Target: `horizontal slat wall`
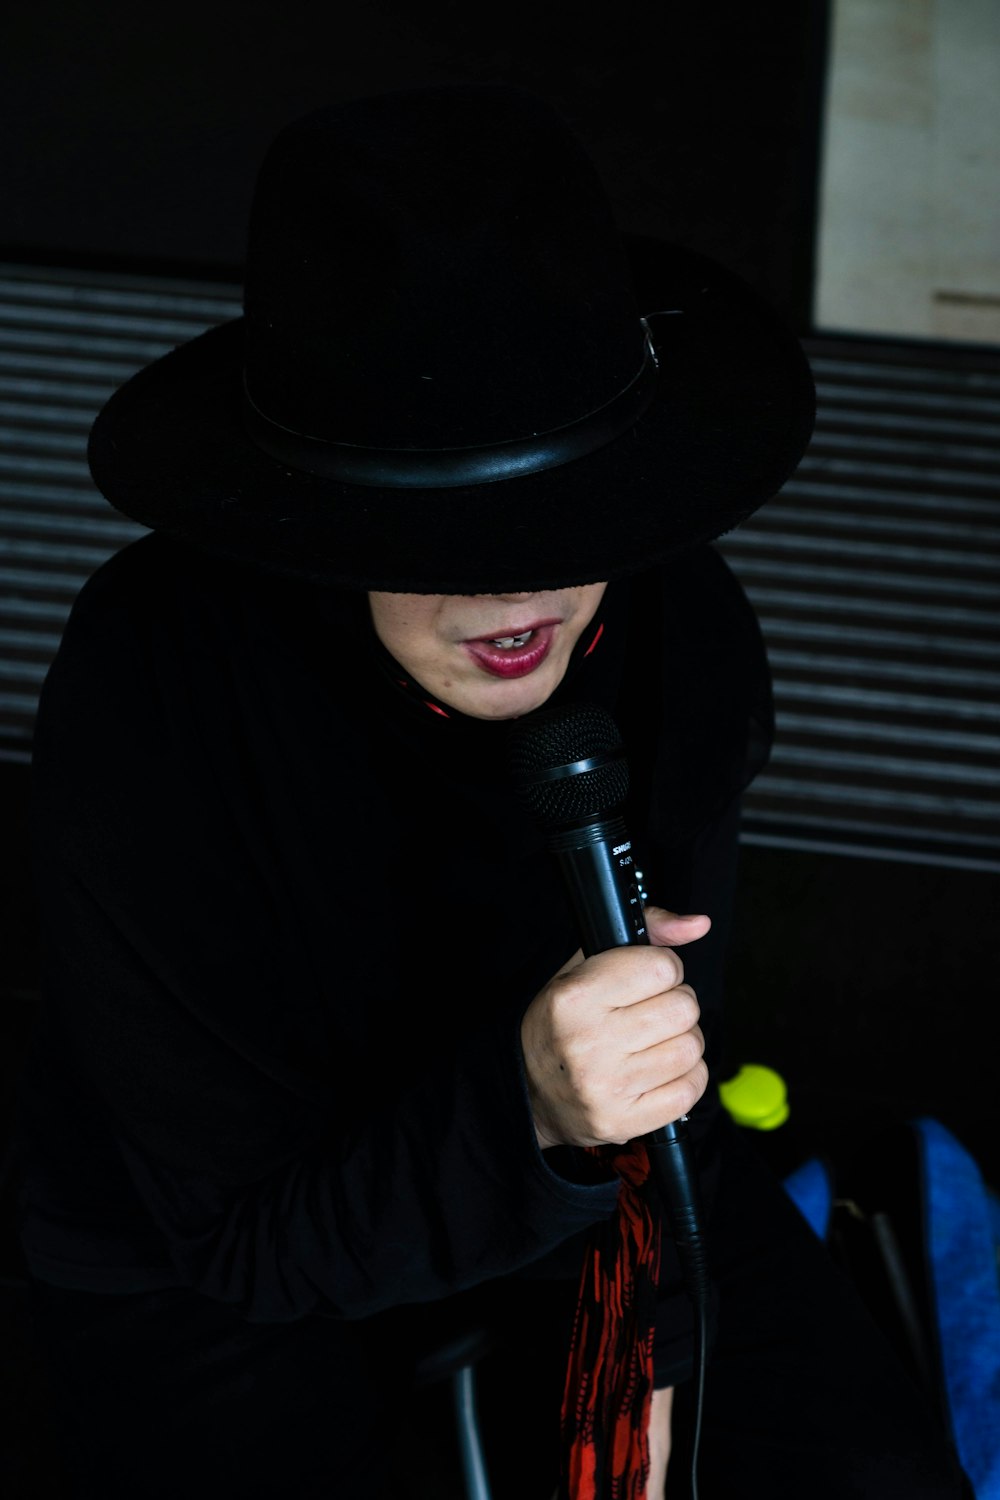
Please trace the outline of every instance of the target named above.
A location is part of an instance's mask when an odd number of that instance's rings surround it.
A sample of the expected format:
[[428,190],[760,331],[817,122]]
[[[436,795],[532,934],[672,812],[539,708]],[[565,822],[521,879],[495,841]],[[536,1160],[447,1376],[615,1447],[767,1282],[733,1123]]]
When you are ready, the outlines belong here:
[[79,586],[111,553],[146,530],[112,510],[92,485],[86,462],[86,435],[98,409],[122,381],[144,364],[241,310],[236,288],[89,272],[0,265],[0,760],[27,761],[39,690]]
[[[759,613],[776,681],[777,740],[770,764],[748,793],[743,838],[751,843],[999,870],[1000,850],[1000,353],[849,340],[807,340],[819,391],[818,429],[798,473],[782,494],[719,544]],[[0,759],[26,761],[40,686],[75,594],[86,577],[112,552],[144,531],[115,513],[94,490],[85,463],[86,434],[98,408],[122,380],[143,364],[240,309],[236,287],[66,270],[0,266]]]
[[818,338],[807,343],[818,389],[818,426],[805,460],[781,494],[720,545],[756,606],[768,646],[774,676],[778,733],[771,763],[748,793],[744,837],[748,842],[998,870],[1000,862],[1000,354]]

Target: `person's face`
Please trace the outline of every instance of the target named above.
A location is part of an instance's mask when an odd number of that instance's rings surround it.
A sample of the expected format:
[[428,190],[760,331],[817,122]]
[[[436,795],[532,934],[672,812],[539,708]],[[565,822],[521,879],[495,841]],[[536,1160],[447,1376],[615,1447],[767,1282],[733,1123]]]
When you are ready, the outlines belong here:
[[576,643],[595,614],[607,584],[602,582],[554,591],[472,595],[439,595],[369,592],[370,607],[376,633],[391,655],[420,685],[441,702],[469,716],[482,719],[513,719],[543,705],[563,678]]

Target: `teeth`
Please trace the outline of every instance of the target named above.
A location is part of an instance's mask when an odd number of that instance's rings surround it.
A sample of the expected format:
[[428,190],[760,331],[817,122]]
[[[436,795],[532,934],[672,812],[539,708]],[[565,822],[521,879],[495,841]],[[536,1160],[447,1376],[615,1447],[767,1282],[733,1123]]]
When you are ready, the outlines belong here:
[[516,636],[510,636],[502,638],[495,638],[490,642],[499,647],[508,649],[514,647],[519,647],[527,642],[533,633],[532,631],[528,631]]

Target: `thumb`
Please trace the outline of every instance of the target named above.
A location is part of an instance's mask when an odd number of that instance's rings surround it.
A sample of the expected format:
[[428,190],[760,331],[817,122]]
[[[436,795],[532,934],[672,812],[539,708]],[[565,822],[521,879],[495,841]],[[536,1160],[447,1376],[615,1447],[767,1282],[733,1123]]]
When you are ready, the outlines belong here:
[[711,918],[706,914],[692,914],[680,915],[656,906],[647,905],[644,910],[650,941],[653,945],[676,947],[696,940],[706,935],[712,926]]

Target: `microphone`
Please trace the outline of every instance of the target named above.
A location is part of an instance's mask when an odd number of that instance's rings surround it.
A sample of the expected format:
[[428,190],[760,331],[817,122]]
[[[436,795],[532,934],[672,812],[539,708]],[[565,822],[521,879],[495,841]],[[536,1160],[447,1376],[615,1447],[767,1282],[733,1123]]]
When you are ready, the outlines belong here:
[[[613,716],[597,704],[575,703],[539,709],[512,723],[508,745],[510,777],[562,872],[578,925],[585,957],[610,948],[649,943],[634,853],[622,812],[630,781],[623,742]],[[701,1309],[708,1294],[708,1276],[696,1171],[686,1115],[642,1137],[678,1252],[688,1292]]]

